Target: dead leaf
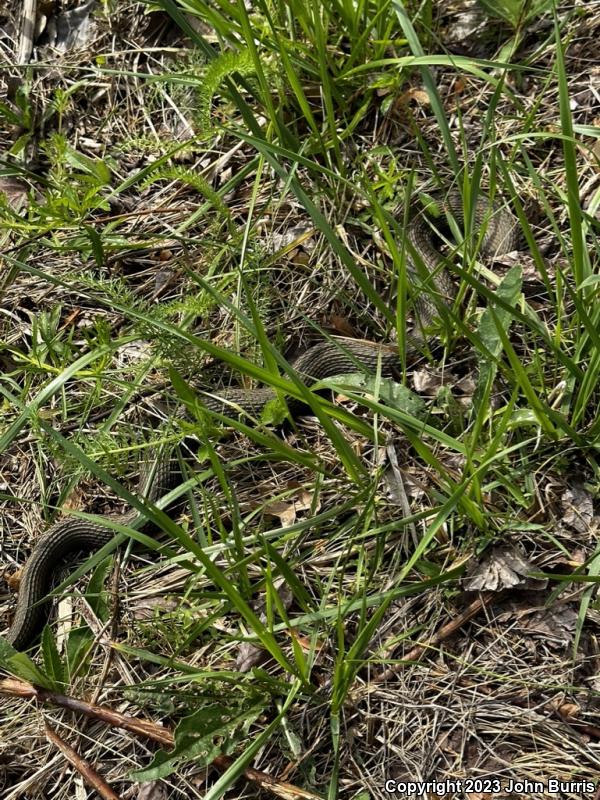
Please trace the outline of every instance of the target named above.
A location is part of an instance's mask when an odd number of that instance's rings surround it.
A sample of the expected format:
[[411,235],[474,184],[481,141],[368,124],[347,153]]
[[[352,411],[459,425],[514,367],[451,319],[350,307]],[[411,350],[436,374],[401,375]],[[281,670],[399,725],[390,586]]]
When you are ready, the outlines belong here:
[[[513,251],[514,259],[507,259],[507,266],[512,267],[515,263],[521,268],[523,283],[538,286],[542,281],[536,262],[530,254],[517,251]],[[556,271],[550,264],[546,264],[546,272],[550,280],[555,275]]]
[[20,211],[27,203],[28,186],[16,177],[7,175],[8,176],[0,176],[0,193],[4,194],[10,207],[16,212]]
[[268,652],[262,647],[249,642],[242,642],[238,648],[235,665],[235,669],[241,673],[249,672],[254,666],[258,666],[266,661],[268,657]]
[[[308,491],[304,491],[297,497],[290,500],[275,501],[264,507],[264,513],[276,517],[280,520],[282,527],[288,527],[294,524],[299,513],[311,509],[314,495]],[[320,509],[320,503],[315,509],[315,513]]]
[[472,398],[475,392],[477,386],[477,382],[472,374],[467,374],[455,383],[455,389],[461,393],[464,397],[458,400],[462,400],[465,398]]
[[561,702],[555,699],[556,700],[550,702],[550,705],[556,710],[558,714],[565,719],[576,719],[580,716],[581,709],[578,704],[574,703]]
[[171,286],[176,276],[176,274],[174,270],[168,268],[164,268],[156,271],[154,275],[154,290],[152,296],[152,300],[156,300],[167,289]]
[[444,383],[441,373],[436,370],[428,368],[423,368],[414,371],[412,378],[415,391],[422,395],[435,397],[438,390]]
[[337,314],[331,314],[327,321],[329,327],[338,334],[344,336],[352,338],[356,336],[356,331],[349,321],[347,317]]
[[453,83],[452,90],[455,96],[462,95],[464,92],[468,84],[466,80],[463,76],[459,76]]
[[88,0],[76,8],[59,13],[47,19],[46,32],[49,44],[59,53],[65,53],[74,49],[84,49],[94,37],[96,30],[96,23],[92,16],[97,0]]
[[20,567],[15,571],[9,574],[5,572],[3,576],[6,582],[9,587],[13,592],[17,592],[19,588],[23,572],[23,567]]
[[536,569],[516,548],[506,547],[499,547],[493,549],[474,569],[470,575],[464,580],[464,588],[468,591],[500,591],[518,586],[525,589],[538,589],[546,587],[547,581],[530,578],[528,574]]
[[168,792],[166,784],[161,781],[152,781],[143,783],[138,786],[137,796],[137,800],[168,800]]
[[325,646],[325,640],[315,640],[311,637],[299,635],[293,628],[288,630],[288,634],[291,640],[292,639],[307,653],[313,652],[315,649],[318,650]]
[[131,605],[131,609],[134,619],[139,620],[150,620],[154,619],[156,610],[167,612],[176,610],[178,606],[177,599],[160,596],[142,598]]
[[560,607],[541,610],[522,620],[520,627],[536,636],[543,637],[545,644],[551,647],[561,649],[568,647],[572,642],[575,631],[578,616],[576,611],[568,605]]
[[[242,642],[238,649],[236,660],[236,670],[240,672],[248,672],[252,667],[257,666],[267,660],[268,654],[262,646],[249,642]],[[280,579],[276,587],[278,596],[283,608],[287,611],[290,607],[293,601],[293,593],[283,579]],[[265,623],[267,619],[264,609],[266,604],[263,600],[258,606],[256,610],[262,609],[259,614],[259,618],[261,622]]]
[[306,221],[302,221],[294,226],[286,228],[283,233],[277,232],[271,232],[269,239],[269,246],[272,253],[280,253],[280,251],[289,252],[300,246],[308,252],[314,249],[315,243],[313,239],[314,229],[312,225]]
[[383,482],[387,490],[388,497],[391,503],[403,507],[406,513],[410,514],[410,507],[408,503],[407,496],[402,473],[399,467],[396,450],[392,442],[390,443],[385,451],[389,462],[383,474]]
[[566,563],[575,568],[581,567],[585,563],[587,559],[587,555],[583,549],[578,548],[572,553],[570,561]]
[[82,486],[80,485],[74,487],[68,495],[63,504],[63,510],[75,510],[80,511],[86,508],[86,493]]
[[414,87],[404,92],[400,99],[401,103],[407,104],[414,100],[420,106],[430,105],[430,99],[428,94],[425,90]]
[[581,486],[573,486],[565,491],[561,498],[563,513],[562,519],[563,523],[579,533],[588,533],[594,513],[592,495]]
[[450,17],[445,36],[445,47],[450,42],[454,46],[458,45],[463,49],[471,50],[480,43],[483,32],[487,28],[485,16],[481,7],[476,4],[461,2],[454,5],[454,12]]

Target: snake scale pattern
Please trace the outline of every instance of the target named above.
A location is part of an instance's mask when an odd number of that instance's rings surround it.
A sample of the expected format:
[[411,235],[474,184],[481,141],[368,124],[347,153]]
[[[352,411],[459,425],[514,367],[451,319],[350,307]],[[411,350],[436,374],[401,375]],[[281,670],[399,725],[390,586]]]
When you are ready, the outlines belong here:
[[[76,518],[68,518],[53,525],[38,540],[22,572],[16,610],[6,638],[18,650],[24,650],[34,641],[47,616],[47,597],[57,562],[75,552],[96,550],[110,542],[114,535],[113,530],[98,523]],[[345,339],[340,347],[333,341],[322,341],[310,347],[294,361],[293,367],[305,384],[339,374],[361,372],[372,373],[379,368],[384,375],[394,374],[399,364],[397,351],[393,346]],[[450,307],[455,297],[454,284],[447,271],[426,217],[417,213],[410,219],[407,232],[408,247],[407,270],[412,283],[425,285],[427,294],[420,292],[415,304],[422,328],[427,327],[436,315],[436,304],[430,299],[433,292],[440,303]],[[517,221],[511,210],[480,197],[475,205],[473,229],[476,233],[484,227],[480,250],[484,257],[491,258],[516,249],[518,238]],[[267,402],[276,396],[272,389],[260,387],[252,390],[228,389],[205,397],[205,403],[209,409],[226,414],[237,408],[257,417]],[[159,459],[153,468],[150,477],[142,475],[137,492],[148,501],[154,502],[174,487],[179,478],[179,471]],[[459,226],[463,225],[461,196],[453,192],[443,202]],[[125,514],[106,517],[126,526],[138,517],[138,511],[132,510]],[[410,345],[411,349],[417,348],[422,338],[415,334]]]

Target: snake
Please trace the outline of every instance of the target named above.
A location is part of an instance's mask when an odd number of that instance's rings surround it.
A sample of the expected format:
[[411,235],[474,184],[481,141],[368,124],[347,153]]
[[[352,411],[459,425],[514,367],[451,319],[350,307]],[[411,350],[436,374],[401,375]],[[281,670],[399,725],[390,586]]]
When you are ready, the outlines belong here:
[[[15,612],[6,637],[15,650],[24,650],[34,642],[48,615],[48,596],[57,563],[77,552],[98,550],[114,538],[113,530],[99,522],[72,517],[55,522],[36,542],[21,574]],[[427,339],[422,333],[436,318],[438,304],[450,309],[456,296],[455,286],[437,242],[428,213],[411,211],[406,231],[406,271],[411,286],[420,285],[421,291],[416,293],[415,310],[422,329],[407,331],[407,351],[422,348]],[[290,364],[305,386],[335,375],[361,372],[372,374],[378,369],[383,376],[395,375],[399,365],[398,348],[393,345],[344,338],[341,343],[333,338],[312,344]],[[481,196],[474,203],[472,230],[479,235],[480,251],[484,258],[493,258],[516,249],[518,241],[518,224],[513,212],[505,205]],[[278,396],[271,387],[257,387],[252,389],[229,388],[202,396],[207,409],[221,414],[242,413],[258,416],[267,403]],[[147,502],[154,503],[178,484],[179,470],[172,466],[172,460],[157,458],[151,470],[141,470],[137,494]],[[452,215],[459,227],[464,224],[462,196],[453,190],[442,200],[443,210]],[[122,514],[105,516],[125,527],[140,516],[134,508]]]

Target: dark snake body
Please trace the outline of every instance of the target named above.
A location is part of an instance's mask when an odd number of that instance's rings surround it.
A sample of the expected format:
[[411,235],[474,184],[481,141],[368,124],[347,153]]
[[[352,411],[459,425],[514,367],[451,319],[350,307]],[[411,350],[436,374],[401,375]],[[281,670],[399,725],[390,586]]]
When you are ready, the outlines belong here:
[[[111,529],[95,522],[70,517],[53,525],[37,542],[23,570],[16,609],[7,637],[16,649],[23,650],[34,640],[47,615],[47,603],[43,601],[49,590],[57,563],[68,555],[82,550],[94,551],[109,543],[115,534]],[[309,348],[294,361],[293,367],[305,384],[339,374],[360,372],[373,373],[379,369],[384,376],[394,374],[399,364],[397,349],[392,346],[353,340],[343,340],[341,348],[333,341],[320,342]],[[413,283],[424,283],[429,294],[437,294],[438,303],[450,307],[456,294],[453,283],[442,263],[442,257],[435,246],[430,226],[425,218],[417,214],[411,220],[407,230],[408,249],[407,260],[409,277]],[[481,197],[476,204],[473,229],[477,232],[485,224],[485,231],[481,239],[481,251],[485,257],[493,257],[516,249],[518,237],[516,218],[507,208],[490,205],[489,201]],[[273,389],[265,387],[251,390],[228,389],[204,398],[205,405],[211,410],[227,415],[238,409],[258,417],[266,403],[278,396]],[[147,486],[147,477],[141,476],[138,491],[147,501],[154,502],[172,489],[180,475],[169,463],[158,460]],[[436,316],[436,304],[422,291],[415,303],[421,325],[427,327]],[[462,222],[462,198],[454,192],[446,200],[446,206],[460,226]],[[124,526],[131,524],[139,514],[133,510],[123,515],[111,517]],[[413,350],[418,345],[408,336],[409,346]],[[422,337],[414,336],[415,341],[422,341]]]

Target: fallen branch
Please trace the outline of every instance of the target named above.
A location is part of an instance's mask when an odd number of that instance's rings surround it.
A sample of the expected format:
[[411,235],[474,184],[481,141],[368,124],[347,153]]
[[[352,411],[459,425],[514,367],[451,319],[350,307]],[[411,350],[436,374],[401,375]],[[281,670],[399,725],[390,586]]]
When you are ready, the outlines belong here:
[[[56,693],[14,678],[8,678],[0,681],[0,693],[30,699],[67,709],[103,722],[111,726],[123,729],[156,742],[166,748],[173,747],[175,743],[173,730],[147,720],[143,720],[117,712],[107,706],[97,705],[69,696]],[[242,774],[250,782],[285,800],[321,800],[318,795],[277,779],[262,771],[247,767]],[[218,756],[211,764],[224,773],[234,762],[234,759],[226,756]]]
[[45,729],[46,735],[50,742],[54,744],[81,775],[88,784],[105,800],[120,800],[120,798],[94,769],[87,760],[84,759],[53,730],[50,726],[46,724]]

